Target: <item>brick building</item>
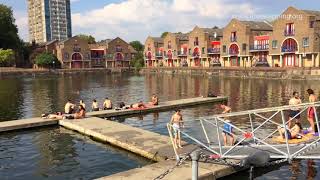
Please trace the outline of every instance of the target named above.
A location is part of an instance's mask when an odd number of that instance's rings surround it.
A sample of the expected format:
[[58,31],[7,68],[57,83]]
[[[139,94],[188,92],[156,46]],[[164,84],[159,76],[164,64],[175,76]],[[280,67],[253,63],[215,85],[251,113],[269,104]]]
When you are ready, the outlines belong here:
[[164,47],[163,45],[164,53],[164,57],[165,61],[164,62],[164,66],[171,67],[177,67],[182,66],[182,63],[186,63],[187,59],[187,50],[186,52],[188,45],[188,34],[178,33],[171,33],[169,32],[165,37],[163,41],[164,41]]
[[146,40],[144,46],[145,47],[144,50],[145,61],[146,67],[154,67],[163,66],[164,62],[164,53],[163,42],[163,38],[157,37],[153,37],[149,36]]

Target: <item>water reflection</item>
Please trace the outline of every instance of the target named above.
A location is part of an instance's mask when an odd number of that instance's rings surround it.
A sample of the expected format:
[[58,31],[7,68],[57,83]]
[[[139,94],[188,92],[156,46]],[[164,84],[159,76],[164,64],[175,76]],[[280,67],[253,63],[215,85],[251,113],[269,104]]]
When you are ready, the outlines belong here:
[[112,174],[134,168],[143,166],[151,163],[150,161],[135,155],[119,149],[99,143],[95,142],[88,138],[72,132],[63,128],[46,128],[38,130],[26,131],[11,133],[5,133],[0,136],[0,179],[86,179],[92,179]]

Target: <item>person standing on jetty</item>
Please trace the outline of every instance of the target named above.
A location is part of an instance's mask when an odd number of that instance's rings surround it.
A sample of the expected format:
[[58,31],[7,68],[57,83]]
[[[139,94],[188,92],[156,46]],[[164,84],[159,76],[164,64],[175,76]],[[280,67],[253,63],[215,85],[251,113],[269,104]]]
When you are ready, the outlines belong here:
[[[223,130],[222,137],[223,135],[224,146],[227,146],[228,144],[228,142],[230,142],[229,146],[233,146],[235,141],[235,138],[233,134],[233,126],[230,120],[226,119],[224,124],[223,126]],[[224,104],[220,104],[220,108],[223,110],[222,114],[229,113],[231,113],[231,107],[228,106]]]
[[99,106],[97,101],[96,100],[95,98],[92,103],[92,107],[91,105],[92,111],[99,111]]
[[[307,118],[310,124],[310,128],[307,130],[310,131],[308,132],[315,133],[315,114],[314,107],[309,107],[307,111]],[[309,96],[309,101],[310,103],[314,103],[316,100],[317,99],[315,95],[314,96],[314,91],[312,89],[308,89],[307,92]]]
[[[300,109],[296,107],[292,107],[289,112],[289,119],[288,126],[290,130],[291,126],[291,123],[293,119],[296,119],[296,122],[299,122],[300,118]],[[301,104],[302,102],[299,96],[298,92],[294,91],[293,93],[293,97],[289,100],[289,105],[291,106]]]
[[74,112],[75,108],[74,110],[75,106],[71,101],[69,98],[67,102],[65,105],[65,114],[70,114],[74,113]]
[[170,125],[172,126],[174,133],[174,144],[175,148],[182,148],[181,143],[181,134],[180,129],[184,127],[184,124],[182,116],[181,111],[179,108],[178,110],[176,110],[174,115],[172,117],[170,121]]
[[229,113],[231,112],[231,107],[228,106],[224,104],[220,104],[220,108],[223,110],[222,114]]

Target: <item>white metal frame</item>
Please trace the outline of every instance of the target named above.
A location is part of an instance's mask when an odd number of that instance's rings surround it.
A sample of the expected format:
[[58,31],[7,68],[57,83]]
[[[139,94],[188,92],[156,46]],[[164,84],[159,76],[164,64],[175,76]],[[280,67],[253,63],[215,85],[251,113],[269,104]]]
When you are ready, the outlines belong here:
[[[242,148],[255,146],[258,150],[260,146],[261,147],[267,147],[279,153],[281,155],[271,155],[271,158],[278,159],[287,159],[290,161],[293,159],[320,159],[320,155],[318,156],[314,156],[302,155],[313,146],[320,144],[320,136],[311,140],[307,143],[303,145],[299,146],[296,145],[299,149],[294,152],[290,151],[293,145],[288,143],[287,125],[289,122],[285,116],[283,112],[295,108],[299,108],[300,112],[291,119],[292,120],[296,117],[304,112],[306,112],[308,108],[314,108],[315,118],[315,125],[319,131],[320,130],[319,121],[316,108],[320,107],[320,102],[313,103],[305,103],[297,105],[289,106],[284,106],[251,110],[231,113],[215,115],[209,119],[200,119],[200,123],[206,140],[206,143],[193,137],[184,131],[179,131],[182,135],[190,139],[210,152],[215,154],[220,158],[245,158],[250,154],[242,154],[236,155],[229,153],[236,148]],[[232,124],[230,124],[235,130],[244,134],[249,132],[252,136],[250,139],[254,140],[246,143],[250,143],[247,145],[239,145],[247,139],[246,137],[240,138],[238,142],[234,145],[230,147],[223,147],[220,136],[223,129],[219,124],[227,123],[223,118],[234,117],[238,116],[248,116],[248,120],[250,121],[250,128],[244,129],[236,126]],[[263,127],[267,123],[269,123],[286,128],[285,135],[285,144],[281,145],[277,144],[272,144],[266,140],[277,132],[278,128],[263,138],[258,137],[254,134]],[[216,134],[218,139],[218,152],[217,149],[217,145],[214,149],[210,144],[212,143],[209,138],[205,123],[214,126],[216,130]],[[261,124],[254,128],[252,116],[256,116],[264,120]],[[167,124],[168,131],[173,145],[174,142],[173,139],[172,128],[171,124]],[[273,118],[280,113],[282,122],[281,124],[274,121]],[[267,117],[260,115],[264,113],[273,113],[271,116]],[[177,150],[173,146],[176,156],[179,157]],[[223,153],[223,148],[227,150]],[[301,136],[305,136],[302,133]],[[230,133],[234,135],[236,134]]]

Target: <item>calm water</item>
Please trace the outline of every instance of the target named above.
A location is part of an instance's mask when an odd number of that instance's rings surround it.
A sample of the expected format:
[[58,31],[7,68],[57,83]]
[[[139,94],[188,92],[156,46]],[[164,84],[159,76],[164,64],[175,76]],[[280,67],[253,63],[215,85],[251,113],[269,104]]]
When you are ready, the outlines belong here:
[[[272,80],[258,79],[248,79],[194,76],[168,75],[148,75],[144,76],[128,75],[113,75],[102,73],[90,74],[55,76],[57,75],[29,77],[15,77],[0,79],[0,120],[7,120],[38,116],[43,112],[62,111],[66,99],[70,98],[77,102],[83,98],[89,107],[91,101],[95,98],[101,102],[103,98],[107,96],[115,102],[123,101],[127,103],[132,103],[140,100],[148,101],[152,93],[157,93],[161,101],[206,95],[209,91],[218,94],[229,96],[230,100],[230,105],[235,111],[266,107],[277,106],[287,104],[289,98],[294,90],[300,92],[303,99],[307,99],[306,89],[311,88],[315,89],[317,94],[319,94],[320,86],[319,81]],[[258,179],[268,179],[277,177],[280,179],[293,179],[291,178],[304,179],[312,173],[316,179],[317,172],[311,169],[318,169],[319,162],[300,161],[295,165],[291,165],[271,168],[266,171],[258,171],[256,175]],[[117,118],[115,120],[138,127],[167,135],[166,124],[169,120],[173,111],[149,114],[144,116],[136,117]],[[196,137],[204,139],[201,133],[198,118],[208,117],[219,112],[214,105],[207,105],[182,110],[186,124],[186,131]],[[5,150],[1,151],[13,156],[23,149],[28,149],[29,145],[34,148],[37,147],[37,140],[27,144],[21,141],[19,147],[12,145],[13,150],[7,151]],[[242,118],[237,119],[233,119],[234,123],[243,127],[248,127],[248,123]],[[19,167],[21,162],[17,161],[12,161],[12,166],[11,171],[20,173],[20,169],[15,167]],[[48,160],[43,160],[42,168],[54,169],[54,165],[48,162]],[[73,165],[63,163],[59,167],[62,169],[66,169]],[[0,139],[0,144],[6,149],[7,140]],[[128,165],[133,167],[141,164],[136,164],[132,161],[128,161]],[[248,173],[243,173],[236,177],[248,178]],[[50,177],[58,177],[60,174],[53,171]],[[36,167],[40,167],[37,160],[32,160]],[[42,131],[44,137],[52,131]],[[266,132],[270,131],[272,127],[266,127],[264,131]],[[84,165],[90,166],[90,161],[83,162]],[[214,132],[209,132],[209,137],[214,137]],[[36,136],[37,131],[32,132],[30,136]],[[110,164],[102,164],[108,170]],[[71,172],[67,175],[75,175],[79,172]],[[86,177],[90,178],[92,173],[88,172]],[[61,156],[60,152],[54,152],[57,156]],[[33,174],[38,174],[34,168]],[[0,158],[7,157],[0,154]],[[103,172],[106,169],[99,169]],[[109,149],[105,151],[109,154]],[[117,161],[117,156],[113,158]],[[97,162],[97,166],[102,165]],[[17,133],[12,135],[19,136]]]

